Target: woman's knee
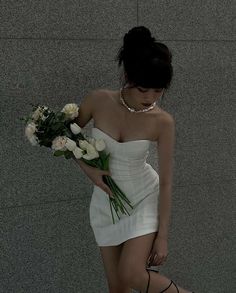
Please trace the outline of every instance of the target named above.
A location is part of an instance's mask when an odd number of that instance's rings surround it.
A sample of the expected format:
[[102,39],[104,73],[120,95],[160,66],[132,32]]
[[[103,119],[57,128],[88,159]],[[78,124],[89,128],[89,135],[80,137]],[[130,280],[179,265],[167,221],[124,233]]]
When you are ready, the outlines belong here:
[[125,268],[119,267],[118,270],[119,279],[120,279],[122,283],[131,288],[137,288],[141,286],[139,285],[144,283],[144,280],[148,279],[147,278],[147,271],[136,267],[137,268]]
[[130,293],[132,292],[130,287],[126,286],[124,285],[126,284],[120,284],[116,286],[109,286],[109,293]]

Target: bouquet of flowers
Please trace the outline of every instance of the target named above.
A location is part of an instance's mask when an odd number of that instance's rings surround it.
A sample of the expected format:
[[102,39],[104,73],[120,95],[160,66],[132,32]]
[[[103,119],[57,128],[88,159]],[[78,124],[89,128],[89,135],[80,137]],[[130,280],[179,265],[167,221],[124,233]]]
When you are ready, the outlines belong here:
[[[63,155],[67,159],[73,158],[80,159],[89,165],[104,170],[109,170],[109,158],[110,154],[105,152],[105,143],[103,139],[97,139],[90,137],[85,133],[84,133],[77,123],[75,123],[75,119],[78,115],[79,106],[73,102],[65,105],[61,111],[57,112],[50,110],[47,106],[43,106],[31,104],[33,107],[32,113],[28,116],[18,118],[25,121],[25,135],[30,142],[32,146],[43,146],[48,147],[55,151],[53,155],[57,157]],[[113,207],[119,220],[118,211],[129,214],[122,201],[125,201],[133,210],[133,208],[129,200],[123,192],[109,175],[104,175],[104,181],[109,187],[113,193],[113,197],[109,196],[110,208],[113,221],[113,225],[115,223],[112,208]]]

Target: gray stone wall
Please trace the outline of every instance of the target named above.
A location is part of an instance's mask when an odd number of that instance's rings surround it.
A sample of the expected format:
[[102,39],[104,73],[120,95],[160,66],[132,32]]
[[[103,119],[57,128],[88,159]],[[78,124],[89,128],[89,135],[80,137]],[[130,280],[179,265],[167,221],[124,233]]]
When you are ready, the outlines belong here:
[[[235,268],[235,218],[233,214],[235,207],[235,164],[236,125],[235,120],[235,28],[235,1],[208,0],[204,1],[165,1],[111,1],[0,1],[0,119],[1,141],[0,147],[1,165],[0,188],[0,293],[87,293],[103,293],[108,291],[99,249],[96,244],[89,222],[89,204],[92,191],[92,183],[75,162],[54,158],[47,149],[31,147],[24,137],[24,131],[18,117],[26,115],[31,109],[30,102],[44,104],[59,109],[69,102],[79,102],[88,91],[95,88],[119,89],[119,72],[114,58],[122,42],[123,35],[133,26],[146,25],[157,39],[167,44],[173,53],[174,78],[162,107],[174,116],[176,123],[176,138],[172,212],[169,243],[169,255],[167,263],[158,269],[182,286],[200,293],[213,292],[225,293],[236,292],[235,276],[233,272]],[[148,161],[158,170],[156,145],[152,145]]]

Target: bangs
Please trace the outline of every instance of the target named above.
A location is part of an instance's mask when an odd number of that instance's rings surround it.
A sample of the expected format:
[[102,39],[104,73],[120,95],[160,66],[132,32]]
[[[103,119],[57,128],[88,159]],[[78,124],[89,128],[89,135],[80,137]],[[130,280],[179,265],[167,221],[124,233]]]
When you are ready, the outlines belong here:
[[132,68],[128,69],[129,75],[129,80],[136,86],[140,86],[144,88],[168,88],[171,78],[172,74],[173,74],[171,66],[165,62],[161,60],[154,59],[150,62],[143,63],[141,62],[132,64]]

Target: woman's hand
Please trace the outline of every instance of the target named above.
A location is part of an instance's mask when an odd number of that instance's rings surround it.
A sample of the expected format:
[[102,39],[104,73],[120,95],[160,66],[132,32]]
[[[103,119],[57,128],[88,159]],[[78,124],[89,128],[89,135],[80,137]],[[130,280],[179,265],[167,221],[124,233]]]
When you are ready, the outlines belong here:
[[110,196],[114,195],[113,194],[111,190],[107,184],[103,181],[103,176],[106,175],[111,175],[110,171],[108,170],[102,170],[96,167],[93,167],[89,165],[83,165],[83,169],[86,174],[90,179],[93,183],[99,187]]
[[152,266],[163,265],[167,258],[168,254],[168,243],[166,238],[162,238],[157,236],[155,240],[154,241],[151,253],[148,259],[148,266]]

